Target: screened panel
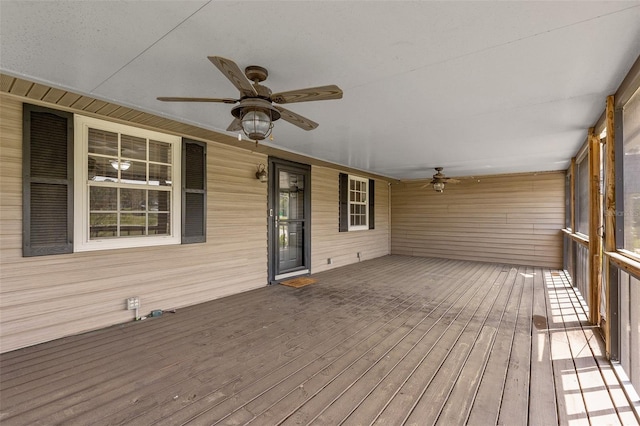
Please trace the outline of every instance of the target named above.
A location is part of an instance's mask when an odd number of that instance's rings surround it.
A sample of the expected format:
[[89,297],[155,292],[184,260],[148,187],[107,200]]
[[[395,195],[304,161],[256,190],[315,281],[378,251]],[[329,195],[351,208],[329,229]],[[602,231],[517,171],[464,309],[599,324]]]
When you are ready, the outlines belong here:
[[585,156],[583,160],[577,164],[577,174],[575,182],[576,186],[576,224],[577,232],[585,235],[589,235],[589,167],[588,156]]
[[569,173],[567,173],[565,179],[565,228],[570,229],[571,227],[571,177]]
[[623,186],[624,208],[624,237],[623,248],[640,257],[640,91],[637,91],[623,109]]

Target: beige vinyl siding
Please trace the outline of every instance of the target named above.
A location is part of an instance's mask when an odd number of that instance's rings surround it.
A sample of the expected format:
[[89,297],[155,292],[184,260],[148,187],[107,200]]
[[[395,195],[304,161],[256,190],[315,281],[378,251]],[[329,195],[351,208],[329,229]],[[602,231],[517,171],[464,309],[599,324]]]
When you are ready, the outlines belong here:
[[[375,229],[362,230],[346,232],[339,232],[339,170],[325,167],[312,166],[312,250],[312,272],[314,273],[368,259],[389,255],[389,186],[386,181],[377,179],[375,185]],[[332,265],[327,262],[328,258],[332,259]],[[359,251],[361,255],[360,259],[356,256]]]
[[[255,178],[256,165],[268,162],[267,152],[243,149],[208,139],[216,134],[158,118],[159,127],[153,127],[156,117],[126,109],[124,115],[117,115],[118,109],[108,108],[110,117],[143,121],[146,129],[176,133],[207,140],[207,243],[109,250],[36,257],[22,257],[22,99],[14,96],[0,95],[1,132],[0,157],[0,353],[70,335],[133,320],[133,312],[125,310],[125,299],[137,295],[141,301],[141,315],[156,309],[179,308],[267,285],[267,186]],[[376,229],[343,233],[338,232],[338,169],[314,165],[312,171],[312,273],[360,261],[356,253],[361,252],[361,260],[389,254],[389,187],[385,180],[376,180]],[[83,111],[104,111],[110,104],[95,100],[84,102],[85,97],[54,96],[57,103],[66,98]],[[55,89],[38,93],[39,84],[23,85],[28,94],[39,99],[52,94]],[[22,81],[2,77],[3,84],[10,81],[12,94],[20,94]],[[333,257],[333,265],[327,265],[327,257]]]
[[559,268],[562,264],[562,239],[560,231],[564,225],[564,172],[551,172],[471,178],[464,179],[458,184],[447,184],[443,193],[437,193],[422,181],[400,183],[392,187],[392,254],[497,262]]
[[22,258],[22,102],[13,98],[1,96],[1,138],[0,199],[1,206],[0,229],[0,319],[2,323],[0,334],[2,352],[68,335],[132,320],[133,312],[125,310],[125,298],[133,296],[140,297],[143,314],[155,309],[166,309],[190,305],[267,285],[267,187],[255,178],[256,165],[268,161],[265,155],[214,143],[208,143],[207,162],[207,243],[113,250]]

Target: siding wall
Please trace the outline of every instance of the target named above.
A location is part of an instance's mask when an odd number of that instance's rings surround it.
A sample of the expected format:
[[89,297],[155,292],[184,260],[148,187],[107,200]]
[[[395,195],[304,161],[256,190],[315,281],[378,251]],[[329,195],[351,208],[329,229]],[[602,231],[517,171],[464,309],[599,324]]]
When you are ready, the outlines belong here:
[[[323,167],[312,167],[312,272],[318,272],[338,266],[342,266],[363,260],[383,256],[389,254],[389,199],[390,189],[386,181],[376,179],[375,190],[375,230],[370,230],[343,232],[339,232],[339,170]],[[328,264],[328,258],[332,258],[332,265]],[[360,259],[356,256],[360,251]]]
[[[165,246],[138,249],[121,249],[36,257],[22,257],[22,101],[16,98],[0,94],[0,353],[65,336],[133,320],[133,312],[125,310],[126,297],[140,296],[142,315],[156,309],[178,308],[267,285],[267,186],[255,179],[256,164],[267,163],[267,155],[213,142],[208,143],[207,243]],[[386,182],[379,181],[376,190],[376,230],[338,236],[338,171],[330,168],[313,166],[312,171],[312,271],[315,272],[357,261],[356,252],[361,251],[365,259],[389,254],[388,189]],[[334,255],[335,262],[328,266],[325,259]]]
[[392,254],[441,257],[459,259],[553,267],[562,267],[562,241],[561,230],[564,225],[564,172],[509,175],[463,179],[460,184],[448,184],[443,193],[437,193],[430,187],[423,188],[425,181],[401,183],[392,187]]

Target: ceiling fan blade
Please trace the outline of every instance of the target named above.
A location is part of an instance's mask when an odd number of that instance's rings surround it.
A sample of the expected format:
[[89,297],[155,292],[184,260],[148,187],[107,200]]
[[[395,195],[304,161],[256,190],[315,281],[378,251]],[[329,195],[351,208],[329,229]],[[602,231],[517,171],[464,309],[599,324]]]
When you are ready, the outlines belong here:
[[274,106],[281,114],[281,118],[307,131],[312,130],[318,127],[318,123],[316,123],[311,120],[293,112],[284,108],[274,105]]
[[208,59],[229,79],[236,88],[241,92],[242,96],[257,96],[258,94],[256,90],[236,63],[232,60],[216,56],[208,56]]
[[462,182],[458,179],[452,178],[445,178],[442,180],[446,183],[450,183],[455,184]]
[[282,104],[300,102],[315,101],[336,99],[340,99],[344,96],[342,91],[337,85],[329,85],[325,86],[322,86],[276,93],[271,95],[272,102]]
[[213,102],[230,104],[234,104],[238,102],[238,99],[224,98],[205,98],[183,97],[157,97],[157,100],[165,102]]
[[242,130],[242,123],[241,119],[235,118],[227,128],[226,130],[229,131],[238,131]]

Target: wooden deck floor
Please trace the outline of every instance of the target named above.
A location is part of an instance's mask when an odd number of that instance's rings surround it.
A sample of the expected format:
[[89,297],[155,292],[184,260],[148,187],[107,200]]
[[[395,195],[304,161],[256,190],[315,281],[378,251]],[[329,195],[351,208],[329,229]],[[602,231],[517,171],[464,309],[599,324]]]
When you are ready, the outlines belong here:
[[389,256],[313,275],[317,282],[301,289],[273,286],[167,313],[162,316],[59,340],[1,355],[0,422],[4,425],[63,424],[67,425],[148,424],[176,425],[253,424],[385,425],[406,424],[476,425],[637,424],[637,419],[603,354],[602,342],[595,329],[588,326],[580,303],[562,271],[437,259]]

